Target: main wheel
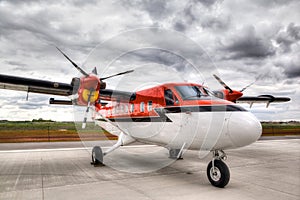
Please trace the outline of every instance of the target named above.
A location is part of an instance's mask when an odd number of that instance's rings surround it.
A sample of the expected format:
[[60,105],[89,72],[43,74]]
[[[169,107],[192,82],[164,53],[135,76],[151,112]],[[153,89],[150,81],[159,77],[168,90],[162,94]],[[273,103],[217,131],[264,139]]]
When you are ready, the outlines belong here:
[[213,186],[221,188],[225,187],[228,183],[230,179],[230,172],[228,167],[223,161],[219,160],[214,160],[214,169],[212,165],[212,161],[208,164],[207,171],[207,176],[210,182]]
[[92,153],[92,164],[96,165],[103,164],[103,155],[102,150],[99,146],[95,146],[94,148],[93,146]]

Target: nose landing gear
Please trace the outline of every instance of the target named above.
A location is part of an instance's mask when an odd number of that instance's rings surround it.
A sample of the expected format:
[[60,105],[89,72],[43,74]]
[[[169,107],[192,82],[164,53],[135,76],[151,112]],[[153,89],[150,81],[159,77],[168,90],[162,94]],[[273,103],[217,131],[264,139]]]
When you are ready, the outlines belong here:
[[222,161],[227,159],[226,153],[221,150],[214,150],[213,153],[213,157],[212,161],[208,164],[207,169],[207,176],[211,184],[216,187],[223,188],[227,185],[230,179],[230,172],[228,167],[225,162]]

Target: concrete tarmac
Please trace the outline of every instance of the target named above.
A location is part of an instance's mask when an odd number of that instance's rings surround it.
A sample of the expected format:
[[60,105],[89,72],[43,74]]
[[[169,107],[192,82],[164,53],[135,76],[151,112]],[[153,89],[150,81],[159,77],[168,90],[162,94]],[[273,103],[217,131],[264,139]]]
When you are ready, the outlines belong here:
[[[249,146],[239,149],[226,151],[228,158],[226,162],[230,168],[231,174],[231,179],[228,185],[222,189],[211,186],[206,176],[206,167],[211,158],[211,154],[200,160],[198,151],[188,151],[184,154],[184,158],[162,168],[158,163],[165,162],[169,152],[160,147],[148,145],[123,147],[108,155],[104,160],[108,166],[96,167],[90,165],[90,148],[83,148],[82,143],[44,143],[36,144],[32,143],[16,144],[0,144],[0,199],[60,199],[64,200],[71,199],[99,199],[103,200],[124,199],[153,199],[158,200],[169,199],[223,199],[238,199],[249,200],[258,199],[273,200],[277,199],[294,200],[300,200],[300,139],[287,139],[283,140],[261,140]],[[101,142],[101,146],[109,146],[108,142]],[[94,145],[89,142],[88,147]],[[153,172],[142,173],[148,170]],[[160,152],[152,154],[148,152]],[[154,167],[158,169],[153,171]]]

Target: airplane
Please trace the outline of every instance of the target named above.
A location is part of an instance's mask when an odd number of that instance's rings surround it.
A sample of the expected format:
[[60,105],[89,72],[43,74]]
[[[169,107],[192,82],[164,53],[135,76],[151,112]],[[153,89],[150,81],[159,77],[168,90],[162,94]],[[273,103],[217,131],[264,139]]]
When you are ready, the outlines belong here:
[[254,115],[232,101],[239,101],[240,98],[230,98],[234,93],[228,86],[224,92],[224,99],[215,97],[215,93],[211,94],[207,87],[194,83],[166,83],[153,87],[133,92],[107,89],[104,81],[109,78],[134,72],[130,70],[106,77],[98,77],[96,68],[89,74],[69,58],[65,53],[58,49],[67,60],[83,75],[79,78],[73,78],[70,84],[0,74],[0,89],[6,89],[62,96],[69,96],[72,100],[58,100],[51,98],[49,104],[74,105],[85,106],[86,110],[83,119],[82,128],[85,128],[87,121],[87,114],[92,108],[98,116],[94,119],[103,129],[111,127],[119,131],[110,133],[118,135],[117,143],[104,152],[101,147],[95,146],[92,150],[92,162],[95,166],[105,164],[104,157],[121,146],[127,145],[136,141],[147,144],[154,144],[168,149],[170,159],[181,159],[184,150],[196,150],[212,152],[212,158],[207,167],[207,176],[210,183],[215,187],[224,188],[230,181],[230,171],[225,161],[227,157],[225,150],[239,148],[253,143],[260,138],[262,131],[261,123]]

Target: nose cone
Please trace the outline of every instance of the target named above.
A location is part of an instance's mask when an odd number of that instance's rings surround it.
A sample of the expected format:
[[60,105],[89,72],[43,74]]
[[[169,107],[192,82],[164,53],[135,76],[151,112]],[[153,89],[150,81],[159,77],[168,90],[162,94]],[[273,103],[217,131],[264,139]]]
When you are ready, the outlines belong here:
[[229,121],[228,126],[229,135],[231,140],[235,146],[236,147],[240,147],[248,145],[258,140],[262,133],[262,128],[261,124],[258,120],[252,113],[248,112],[233,112],[230,117]]

